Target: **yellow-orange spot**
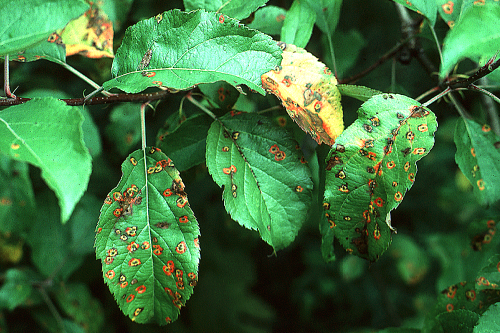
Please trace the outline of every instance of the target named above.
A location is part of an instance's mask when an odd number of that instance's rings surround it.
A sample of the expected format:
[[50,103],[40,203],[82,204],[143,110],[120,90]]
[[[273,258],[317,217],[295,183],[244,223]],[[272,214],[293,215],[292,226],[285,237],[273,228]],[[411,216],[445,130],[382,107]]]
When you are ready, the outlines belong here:
[[485,189],[485,187],[483,179],[479,179],[477,182],[478,189],[481,191]]
[[16,150],[20,148],[20,145],[16,143],[12,143],[11,145],[11,149]]

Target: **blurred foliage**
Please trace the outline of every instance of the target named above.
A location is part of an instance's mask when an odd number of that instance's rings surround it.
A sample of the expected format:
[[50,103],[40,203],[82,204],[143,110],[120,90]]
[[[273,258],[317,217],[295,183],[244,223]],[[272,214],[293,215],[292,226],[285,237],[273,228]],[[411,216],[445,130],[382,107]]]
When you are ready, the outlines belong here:
[[[393,244],[386,255],[374,264],[346,254],[337,242],[335,249],[336,262],[324,263],[321,254],[317,212],[313,212],[293,243],[276,254],[253,232],[243,228],[229,218],[223,207],[222,190],[212,181],[203,163],[181,172],[192,207],[200,224],[202,252],[198,284],[193,295],[177,321],[166,328],[173,332],[382,332],[419,332],[422,328],[434,332],[448,332],[454,329],[451,321],[469,319],[466,323],[475,323],[480,314],[479,307],[499,301],[493,287],[478,290],[478,275],[482,268],[492,264],[487,260],[500,250],[500,236],[496,235],[500,214],[499,202],[486,207],[480,206],[473,193],[472,187],[455,163],[454,133],[459,116],[446,98],[429,106],[439,119],[435,146],[426,158],[419,162],[417,180],[398,209],[392,213],[392,223],[397,229]],[[0,330],[12,332],[37,331],[56,331],[63,326],[67,332],[164,332],[165,328],[131,322],[122,314],[103,281],[100,262],[96,261],[88,236],[92,234],[99,215],[98,207],[110,189],[118,183],[123,156],[136,148],[138,129],[132,120],[136,117],[129,105],[85,106],[98,130],[91,124],[87,128],[84,136],[100,134],[99,143],[92,149],[93,167],[88,190],[67,224],[62,228],[59,224],[59,211],[55,197],[48,189],[36,168],[28,168],[38,209],[29,220],[33,225],[0,235],[0,310]],[[339,80],[345,79],[364,70],[393,48],[402,38],[400,22],[394,4],[390,1],[348,0],[343,3],[337,28],[332,37]],[[27,63],[11,62],[11,84],[18,96],[31,97],[29,90],[36,88],[48,89],[50,95],[80,97],[94,89],[68,71],[50,61],[34,61]],[[430,75],[416,59],[406,61],[401,51],[394,59],[384,63],[355,83],[386,92],[399,92],[414,98],[437,85],[436,75]],[[103,8],[114,23],[114,52],[119,45],[127,26],[173,8],[185,9],[181,0],[163,1],[149,0],[135,1],[105,1]],[[185,92],[171,95],[147,113],[148,143],[155,142],[165,124],[182,107],[184,113],[190,115],[198,112],[197,108],[184,100]],[[271,0],[266,4],[281,8],[253,14],[242,22],[271,33],[278,40],[283,12],[291,7],[293,0]],[[66,62],[99,84],[109,79],[112,58],[90,59],[78,55],[69,57]],[[282,109],[268,112],[280,124],[293,130],[309,159],[316,158],[314,141],[297,128]],[[334,69],[327,36],[315,26],[306,49]],[[237,100],[235,108],[250,110],[263,110],[280,105],[275,97],[249,93]],[[480,94],[464,91],[459,97],[465,109],[476,119],[486,120]],[[439,56],[427,24],[423,22],[419,41],[436,72],[439,67]],[[11,185],[5,179],[12,175],[25,177],[21,167],[2,163],[0,178],[3,190]],[[355,120],[359,101],[343,97],[344,120],[347,126]],[[434,24],[440,42],[450,27],[439,16]],[[20,211],[7,211],[5,202],[0,201],[0,216],[13,219]],[[476,68],[472,61],[463,61],[458,67],[460,74]],[[480,317],[478,332],[485,332],[494,323]],[[15,304],[3,297],[14,289],[19,298]],[[279,19],[265,28],[266,15]],[[495,317],[498,312],[498,304],[484,315]],[[209,88],[195,88],[194,93],[210,94]],[[460,312],[447,312],[450,303],[457,310],[470,304]],[[454,291],[461,297],[449,302]],[[219,106],[233,105],[233,99]]]

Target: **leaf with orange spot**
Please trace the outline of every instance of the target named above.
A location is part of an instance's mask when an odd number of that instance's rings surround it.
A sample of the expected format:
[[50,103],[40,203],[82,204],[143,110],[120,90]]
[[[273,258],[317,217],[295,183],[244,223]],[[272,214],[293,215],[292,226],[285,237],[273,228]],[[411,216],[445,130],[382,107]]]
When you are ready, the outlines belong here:
[[78,54],[90,58],[114,57],[113,50],[113,27],[112,23],[100,7],[93,3],[90,9],[78,18],[70,22],[64,29],[61,34],[62,39],[66,45],[66,56]]
[[285,44],[280,42],[278,43],[283,49],[281,66],[262,75],[262,85],[266,90],[279,98],[282,102],[291,118],[306,132],[310,134],[319,144],[324,143],[331,145],[344,129],[342,108],[340,102],[341,96],[337,86],[337,80],[328,68],[315,57],[303,49],[291,44]]

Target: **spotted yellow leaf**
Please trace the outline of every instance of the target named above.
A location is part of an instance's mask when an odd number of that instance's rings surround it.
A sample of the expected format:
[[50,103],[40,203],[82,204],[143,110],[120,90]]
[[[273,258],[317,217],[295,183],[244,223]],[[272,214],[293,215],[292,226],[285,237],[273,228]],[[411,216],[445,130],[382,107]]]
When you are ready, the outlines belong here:
[[311,135],[319,144],[324,143],[331,145],[344,129],[342,108],[340,102],[341,96],[337,86],[337,80],[330,70],[314,56],[305,50],[294,45],[277,42],[283,51],[281,65],[275,69],[262,75],[262,84],[265,89],[279,98],[285,107],[289,115],[303,130]]

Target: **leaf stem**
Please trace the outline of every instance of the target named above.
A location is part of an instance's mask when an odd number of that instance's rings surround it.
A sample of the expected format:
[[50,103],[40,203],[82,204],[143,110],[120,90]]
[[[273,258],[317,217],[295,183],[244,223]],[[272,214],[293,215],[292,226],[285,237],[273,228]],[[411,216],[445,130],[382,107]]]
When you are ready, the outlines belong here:
[[209,110],[203,105],[193,98],[189,92],[186,96],[187,99],[193,104],[199,108],[215,120],[217,120],[217,119],[216,115]]
[[71,72],[84,81],[96,89],[97,89],[103,93],[104,95],[109,96],[114,95],[110,93],[102,90],[101,86],[96,83],[82,73],[77,70],[76,69],[65,62],[61,61],[57,60],[59,61],[54,61],[66,69]]
[[10,88],[9,77],[9,56],[7,53],[4,58],[4,90],[6,97],[15,99],[17,97],[11,92]]

